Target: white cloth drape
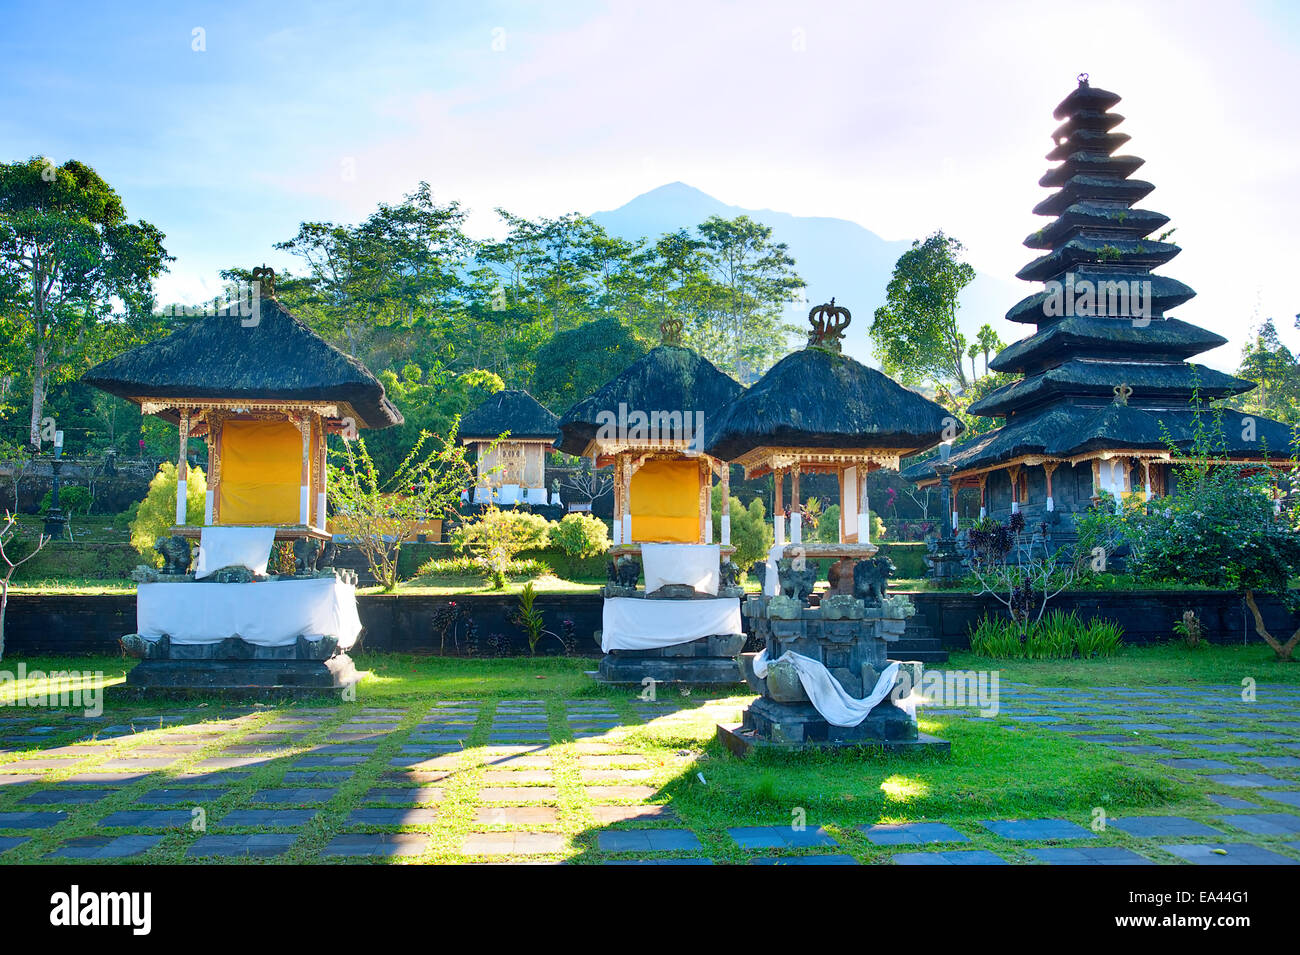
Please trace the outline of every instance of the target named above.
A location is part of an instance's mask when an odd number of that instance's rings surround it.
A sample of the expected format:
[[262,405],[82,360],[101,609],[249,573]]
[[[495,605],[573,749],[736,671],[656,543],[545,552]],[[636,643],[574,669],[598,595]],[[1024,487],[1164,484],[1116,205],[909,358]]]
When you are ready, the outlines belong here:
[[[854,727],[860,724],[879,703],[889,696],[897,680],[899,662],[888,664],[871,693],[863,699],[853,698],[823,664],[812,658],[786,650],[776,662],[787,663],[794,667],[804,690],[817,712],[833,726]],[[761,678],[766,677],[769,667],[766,648],[753,658],[754,674]]]
[[681,644],[706,636],[743,633],[739,598],[725,598],[678,600],[653,600],[641,598],[606,598],[603,605],[602,651],[648,649]]
[[766,569],[762,592],[765,596],[776,596],[780,594],[780,588],[777,562],[782,558],[785,544],[776,543],[769,550],[766,563]]
[[137,633],[149,640],[168,634],[174,644],[212,644],[236,635],[258,646],[281,646],[293,644],[300,635],[314,640],[326,635],[336,637],[342,649],[353,645],[362,628],[357,611],[355,586],[329,578],[246,583],[141,583],[137,595]]
[[260,575],[265,575],[270,553],[274,541],[275,527],[206,526],[201,531],[199,554],[194,572],[196,579],[205,578],[221,568],[231,566],[242,566]]
[[641,554],[645,583],[645,593],[652,593],[666,584],[688,584],[694,587],[697,591],[716,595],[719,587],[720,545],[698,544],[688,544],[642,543]]

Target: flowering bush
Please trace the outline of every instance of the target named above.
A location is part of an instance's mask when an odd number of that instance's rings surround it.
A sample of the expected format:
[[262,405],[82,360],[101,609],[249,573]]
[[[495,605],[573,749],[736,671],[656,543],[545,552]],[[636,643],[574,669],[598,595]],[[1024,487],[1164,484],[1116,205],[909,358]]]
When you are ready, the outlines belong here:
[[574,513],[566,516],[557,523],[551,525],[549,529],[549,544],[562,549],[567,556],[578,558],[591,557],[606,551],[610,545],[608,528],[604,521],[590,514]]

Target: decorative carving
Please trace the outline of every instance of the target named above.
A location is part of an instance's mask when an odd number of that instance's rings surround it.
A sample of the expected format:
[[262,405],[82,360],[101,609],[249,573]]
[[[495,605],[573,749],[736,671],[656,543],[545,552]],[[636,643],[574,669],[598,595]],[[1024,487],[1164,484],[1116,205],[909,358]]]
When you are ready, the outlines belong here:
[[275,279],[275,273],[274,269],[264,264],[262,266],[256,267],[252,270],[251,275],[253,281],[259,283],[259,295],[263,290],[271,298],[276,298]]
[[607,562],[607,574],[609,585],[615,587],[635,591],[641,572],[641,564],[636,558],[630,555],[625,554]]
[[883,555],[877,556],[859,561],[854,568],[854,596],[863,601],[864,605],[870,607],[882,606],[885,601],[889,577],[897,570],[891,559]]
[[663,345],[681,345],[681,335],[683,328],[683,322],[678,319],[666,319],[660,323],[661,339]]
[[791,560],[783,557],[778,563],[778,577],[782,595],[796,600],[806,606],[809,598],[815,587],[817,579],[817,565],[806,565],[801,569],[795,569]]
[[314,576],[323,552],[320,540],[309,537],[295,539],[292,543],[295,568],[294,577],[309,577]]
[[1128,398],[1133,394],[1133,389],[1125,383],[1114,386],[1113,391],[1115,396],[1114,400],[1114,404],[1125,407],[1128,403]]
[[158,537],[155,543],[155,550],[162,556],[164,563],[162,575],[173,577],[181,577],[188,573],[191,562],[191,549],[190,542],[184,537],[177,535]]
[[808,345],[826,348],[840,352],[845,331],[851,322],[851,312],[845,307],[836,305],[833,297],[829,303],[816,306],[810,310],[808,318],[811,327]]

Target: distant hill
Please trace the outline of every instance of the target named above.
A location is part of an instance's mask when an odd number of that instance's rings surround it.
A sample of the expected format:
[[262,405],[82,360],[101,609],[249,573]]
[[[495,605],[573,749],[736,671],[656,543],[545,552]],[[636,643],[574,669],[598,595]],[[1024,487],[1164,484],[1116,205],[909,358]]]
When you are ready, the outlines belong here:
[[[826,217],[803,217],[775,211],[747,209],[727,204],[687,184],[675,182],[644,193],[616,209],[595,213],[592,217],[612,234],[625,238],[654,237],[683,228],[692,228],[714,214],[727,218],[746,215],[771,227],[775,240],[787,243],[800,274],[809,285],[804,292],[809,304],[790,307],[790,322],[804,327],[809,306],[835,297],[838,303],[849,307],[854,316],[845,350],[858,360],[875,364],[867,334],[874,311],[885,299],[885,290],[898,257],[910,247],[911,241],[888,241],[853,221]],[[990,322],[1008,344],[1026,334],[1027,329],[1002,320],[1005,312],[1029,291],[1016,288],[1018,284],[979,273],[963,294],[959,323],[969,339],[980,325]]]

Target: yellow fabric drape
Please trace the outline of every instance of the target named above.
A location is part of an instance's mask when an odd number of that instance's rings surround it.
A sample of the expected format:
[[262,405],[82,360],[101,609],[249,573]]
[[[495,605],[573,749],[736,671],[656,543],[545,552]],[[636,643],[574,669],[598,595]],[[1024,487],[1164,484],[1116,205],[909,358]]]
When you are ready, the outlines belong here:
[[699,501],[700,495],[700,466],[696,460],[655,459],[645,463],[632,477],[630,494],[633,541],[698,543],[700,539]]
[[223,423],[220,495],[220,523],[246,525],[299,524],[302,437],[296,426],[286,421],[252,421],[230,420]]

